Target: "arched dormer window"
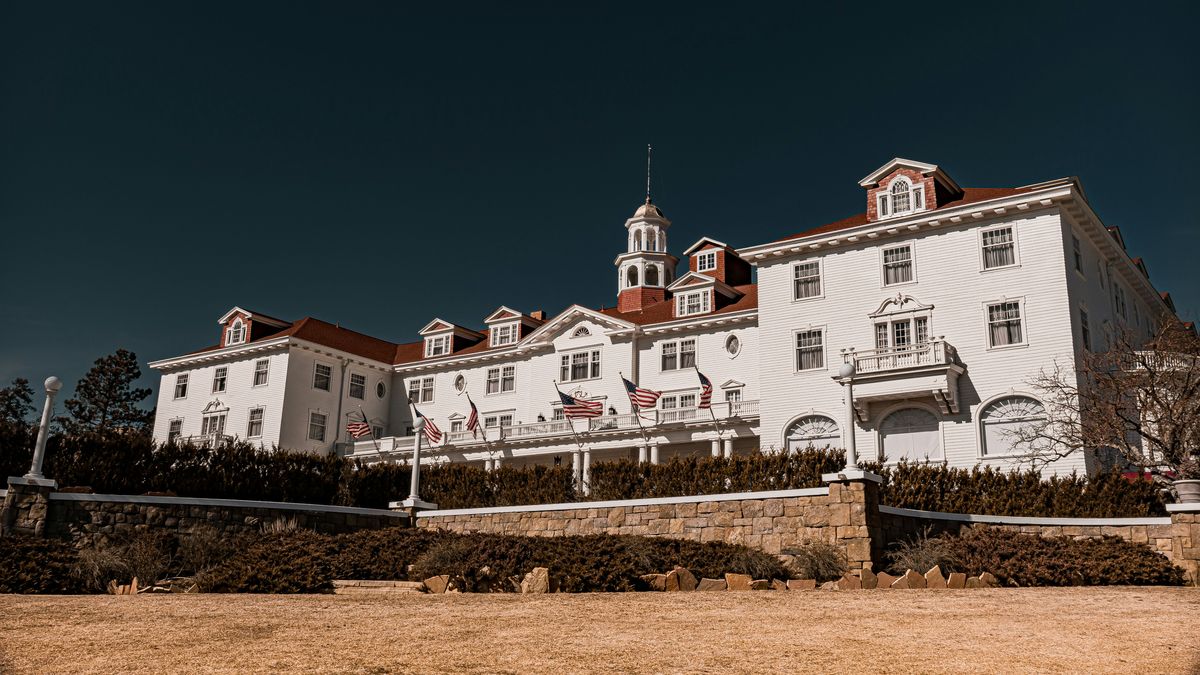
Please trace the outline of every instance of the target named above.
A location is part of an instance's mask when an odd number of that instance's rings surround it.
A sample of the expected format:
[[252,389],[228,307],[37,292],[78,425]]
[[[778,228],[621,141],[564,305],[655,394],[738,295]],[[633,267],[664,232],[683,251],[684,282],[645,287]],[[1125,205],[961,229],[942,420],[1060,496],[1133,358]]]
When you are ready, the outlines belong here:
[[633,287],[639,285],[639,277],[638,268],[634,266],[630,266],[627,270],[626,277],[626,283],[627,287]]
[[924,188],[920,185],[913,185],[906,177],[897,177],[889,186],[885,192],[878,195],[878,201],[877,205],[879,217],[902,215],[924,209]]
[[646,270],[645,277],[645,285],[650,286],[656,286],[660,285],[660,280],[659,269],[657,265],[649,265]]
[[245,341],[245,328],[242,320],[238,317],[230,326],[227,333],[226,344],[228,345],[239,344]]

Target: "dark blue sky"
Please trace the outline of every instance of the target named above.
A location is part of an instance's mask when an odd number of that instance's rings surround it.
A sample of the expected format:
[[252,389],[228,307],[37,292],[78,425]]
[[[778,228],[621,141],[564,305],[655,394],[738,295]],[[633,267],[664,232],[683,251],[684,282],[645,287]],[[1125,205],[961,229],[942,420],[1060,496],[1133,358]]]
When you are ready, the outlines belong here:
[[438,9],[394,2],[207,2],[8,2],[0,7],[0,381],[58,373],[72,385],[96,357],[126,346],[147,362],[214,343],[219,315],[236,304],[288,319],[311,315],[391,340],[408,341],[434,315],[476,327],[496,305],[556,311],[573,302],[597,306],[616,301],[612,258],[623,248],[623,222],[642,200],[644,146],[655,145],[655,200],[674,221],[669,243],[676,254],[704,233],[744,247],[860,212],[866,202],[857,181],[894,155],[938,163],[966,187],[1009,186],[1078,174],[1104,221],[1121,226],[1132,254],[1145,256],[1156,286],[1171,291],[1186,319],[1200,318],[1195,252],[1200,228],[1193,172],[1200,145],[1197,4],[1006,3],[880,4],[700,5],[553,3],[534,5],[444,3]]

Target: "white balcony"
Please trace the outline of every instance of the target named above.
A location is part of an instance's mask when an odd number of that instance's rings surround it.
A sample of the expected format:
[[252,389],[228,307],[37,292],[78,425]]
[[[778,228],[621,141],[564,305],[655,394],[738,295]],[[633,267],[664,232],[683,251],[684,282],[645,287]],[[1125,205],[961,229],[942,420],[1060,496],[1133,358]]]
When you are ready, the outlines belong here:
[[909,399],[932,398],[944,414],[957,414],[959,410],[958,378],[966,369],[958,361],[956,349],[939,336],[927,342],[909,346],[858,351],[852,348],[842,350],[844,363],[854,363],[854,405],[860,420],[866,423],[870,418],[871,403]]
[[178,443],[191,445],[199,447],[214,447],[235,440],[234,436],[222,433],[209,433],[176,438]]

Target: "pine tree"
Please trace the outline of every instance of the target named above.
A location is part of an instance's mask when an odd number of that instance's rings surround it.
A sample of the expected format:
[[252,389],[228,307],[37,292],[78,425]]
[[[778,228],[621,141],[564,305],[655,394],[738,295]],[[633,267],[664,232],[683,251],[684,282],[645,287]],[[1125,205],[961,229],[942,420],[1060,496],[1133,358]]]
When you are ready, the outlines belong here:
[[15,378],[11,385],[0,389],[0,422],[4,422],[16,424],[27,424],[29,415],[36,410],[33,403],[34,393],[26,378]]
[[135,353],[119,348],[115,353],[98,359],[93,367],[77,384],[75,395],[64,403],[70,417],[60,419],[64,429],[69,433],[97,432],[102,433],[113,431],[143,433],[147,430],[153,415],[138,405],[152,393],[149,388],[135,388],[131,386],[142,376]]

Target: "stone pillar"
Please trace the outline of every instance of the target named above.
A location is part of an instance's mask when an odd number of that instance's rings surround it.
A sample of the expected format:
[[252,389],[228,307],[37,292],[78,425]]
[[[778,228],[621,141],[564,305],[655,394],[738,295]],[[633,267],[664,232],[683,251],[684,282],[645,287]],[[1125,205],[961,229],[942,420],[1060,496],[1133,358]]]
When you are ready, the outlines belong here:
[[822,480],[829,484],[830,513],[828,526],[834,529],[836,543],[844,549],[852,571],[861,569],[870,562],[877,568],[882,568],[884,548],[884,534],[879,509],[879,490],[882,479],[879,475],[861,470],[845,469],[839,472],[822,475]]
[[590,494],[590,475],[591,453],[590,449],[584,449],[582,457],[582,485],[584,494]]
[[648,461],[648,446],[638,446],[638,463],[644,463]]
[[650,446],[649,452],[650,450],[650,463],[657,466],[660,462],[659,446],[657,444]]
[[712,457],[721,457],[721,442],[719,438],[711,440],[711,453]]
[[1189,583],[1193,586],[1200,586],[1200,503],[1182,503],[1166,505],[1172,521],[1172,547],[1171,556],[1172,562],[1184,570]]
[[8,482],[8,491],[0,511],[0,537],[18,533],[46,537],[47,523],[50,516],[50,503],[49,496],[56,486],[55,482],[42,479],[34,480],[18,477],[9,477]]
[[733,438],[728,438],[724,440],[724,447],[723,454],[725,458],[731,458],[733,455]]

